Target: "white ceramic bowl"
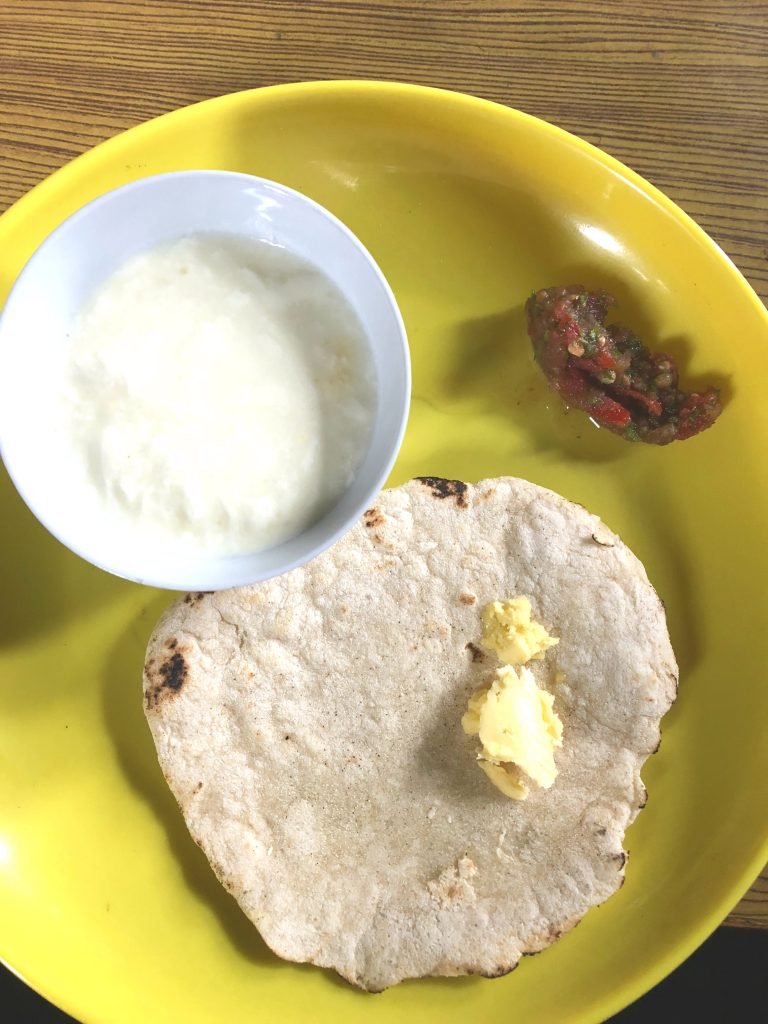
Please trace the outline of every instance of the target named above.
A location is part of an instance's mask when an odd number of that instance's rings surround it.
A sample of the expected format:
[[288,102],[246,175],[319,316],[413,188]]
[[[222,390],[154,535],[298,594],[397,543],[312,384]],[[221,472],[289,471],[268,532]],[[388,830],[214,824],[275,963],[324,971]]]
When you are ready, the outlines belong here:
[[[63,543],[86,560],[117,575],[143,583],[177,590],[212,590],[264,580],[304,564],[332,544],[353,525],[381,488],[396,458],[405,429],[410,399],[410,365],[405,328],[391,289],[370,254],[348,228],[313,200],[280,184],[244,174],[201,170],[165,174],[138,180],[99,197],[68,218],[37,248],[11,291],[0,318],[0,453],[19,493],[40,522]],[[370,445],[352,484],[327,514],[298,535],[270,549],[239,556],[162,556],[143,550],[139,535],[135,545],[117,545],[107,523],[95,530],[78,516],[78,494],[59,473],[50,454],[50,420],[41,383],[54,365],[74,318],[95,288],[128,259],[160,243],[199,231],[230,232],[279,244],[319,266],[333,280],[357,312],[369,340],[378,379],[378,402]]]

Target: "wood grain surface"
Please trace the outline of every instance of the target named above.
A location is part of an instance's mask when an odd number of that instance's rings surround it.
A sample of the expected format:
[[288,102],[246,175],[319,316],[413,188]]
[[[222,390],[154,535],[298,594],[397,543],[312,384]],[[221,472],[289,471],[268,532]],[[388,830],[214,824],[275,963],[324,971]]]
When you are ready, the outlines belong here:
[[[0,0],[0,212],[60,165],[107,137],[165,111],[216,95],[280,82],[341,78],[403,80],[469,92],[522,109],[584,137],[631,166],[677,201],[727,252],[764,300],[768,299],[768,4],[762,0],[543,0],[525,3],[490,0],[175,0]],[[766,872],[726,921],[730,924],[768,928],[768,876]]]

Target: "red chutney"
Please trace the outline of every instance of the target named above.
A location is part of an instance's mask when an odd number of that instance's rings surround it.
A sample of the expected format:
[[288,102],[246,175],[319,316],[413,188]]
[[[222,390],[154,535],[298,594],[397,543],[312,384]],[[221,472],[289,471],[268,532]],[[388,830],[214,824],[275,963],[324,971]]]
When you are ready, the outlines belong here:
[[630,440],[662,445],[693,436],[710,426],[722,410],[718,389],[687,393],[678,389],[678,371],[670,355],[650,353],[630,329],[616,324],[605,325],[605,318],[614,301],[606,292],[590,292],[580,285],[547,288],[533,293],[526,303],[528,330],[536,359],[554,389],[568,406],[585,410],[596,423]]

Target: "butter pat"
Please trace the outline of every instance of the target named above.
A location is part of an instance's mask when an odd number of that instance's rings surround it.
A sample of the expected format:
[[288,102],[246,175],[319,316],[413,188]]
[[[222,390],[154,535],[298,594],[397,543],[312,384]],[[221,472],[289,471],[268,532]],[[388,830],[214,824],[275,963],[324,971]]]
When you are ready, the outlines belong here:
[[498,670],[491,686],[474,694],[462,719],[462,727],[467,735],[478,735],[482,746],[478,758],[481,768],[501,791],[516,799],[525,799],[529,789],[520,777],[520,771],[543,788],[550,788],[557,774],[554,758],[554,750],[562,745],[562,723],[554,710],[554,697],[538,687],[532,673],[523,666],[517,670],[511,665],[503,665]]
[[478,758],[478,764],[493,784],[498,789],[505,795],[513,799],[525,800],[529,793],[529,788],[522,780],[520,770],[513,764],[498,764]]
[[497,601],[489,603],[485,608],[482,615],[483,633],[480,643],[487,649],[494,651],[502,662],[511,665],[522,665],[530,660],[542,658],[546,650],[559,643],[559,639],[549,635],[545,627],[531,618],[532,611],[530,601],[524,595],[501,602]]

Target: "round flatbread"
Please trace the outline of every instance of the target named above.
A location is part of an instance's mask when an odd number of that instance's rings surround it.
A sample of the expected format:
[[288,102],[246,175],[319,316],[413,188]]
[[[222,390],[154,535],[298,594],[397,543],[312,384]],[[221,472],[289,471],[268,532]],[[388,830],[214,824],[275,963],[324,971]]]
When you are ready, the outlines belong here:
[[[676,694],[677,670],[661,604],[636,556],[595,516],[548,490],[511,477],[471,484],[423,477],[384,493],[345,538],[310,564],[263,584],[210,594],[188,595],[166,611],[149,642],[144,680],[145,707],[162,768],[193,835],[220,879],[278,956],[329,967],[358,986],[375,992],[411,976],[477,974],[494,977],[511,971],[522,955],[545,948],[622,885],[626,857],[622,835],[646,800],[639,768],[660,743],[659,723]],[[461,720],[469,695],[489,682],[498,661],[478,646],[485,603],[520,595],[529,596],[535,616],[561,643],[530,666],[540,686],[553,693],[565,735],[555,757],[559,774],[550,790],[533,787],[527,801],[511,800],[497,790],[475,764],[476,741],[463,734]]]

